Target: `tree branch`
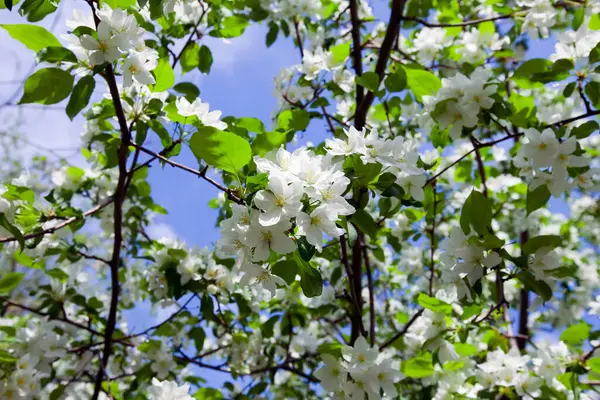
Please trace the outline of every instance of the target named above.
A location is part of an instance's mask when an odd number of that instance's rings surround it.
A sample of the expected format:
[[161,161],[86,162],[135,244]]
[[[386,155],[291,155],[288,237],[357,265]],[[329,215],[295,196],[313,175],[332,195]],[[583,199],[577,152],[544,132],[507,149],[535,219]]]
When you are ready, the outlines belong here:
[[403,17],[402,19],[406,21],[413,21],[421,24],[427,27],[438,27],[442,28],[451,27],[463,27],[480,24],[481,23],[506,19],[512,18],[514,16],[511,14],[493,17],[473,20],[457,23],[447,23],[449,24],[441,23],[431,23],[423,19],[416,17]]
[[376,323],[375,314],[374,291],[374,287],[372,273],[368,256],[368,250],[365,244],[362,242],[362,250],[364,258],[365,267],[367,274],[368,285],[369,295],[369,303],[370,325],[370,329],[369,333],[371,346],[375,346],[375,339]]
[[239,204],[245,204],[243,199],[240,198],[231,191],[231,190],[212,179],[206,176],[206,167],[204,170],[200,171],[176,162],[169,159],[160,154],[154,152],[131,141],[129,144],[145,153],[154,157],[172,166],[183,170],[191,173],[207,181],[220,190],[226,193],[229,199]]
[[[379,77],[379,82],[383,81],[383,79],[391,51],[399,31],[406,0],[392,0],[392,9],[386,32],[379,53],[379,57],[376,66],[375,71]],[[374,99],[374,92],[368,91],[364,99],[358,97],[358,93],[360,86],[357,85],[357,100],[356,121],[355,125],[358,130],[362,129],[366,122],[367,113]],[[360,54],[360,36],[354,46],[358,46]],[[357,76],[362,75],[362,69],[360,74],[356,71]],[[353,39],[354,37],[354,27],[353,29]]]
[[413,316],[404,326],[402,330],[395,335],[390,339],[380,346],[380,350],[382,350],[394,343],[397,340],[405,334],[412,325],[424,311],[423,307],[420,310],[416,312]]
[[51,315],[51,314],[29,306],[13,302],[8,298],[0,295],[0,300],[3,304],[7,304],[9,306],[16,307],[44,317],[48,317],[49,319],[63,322],[70,325],[89,332],[92,334],[101,336],[102,334],[98,331],[77,322],[71,320],[67,318],[59,318]]

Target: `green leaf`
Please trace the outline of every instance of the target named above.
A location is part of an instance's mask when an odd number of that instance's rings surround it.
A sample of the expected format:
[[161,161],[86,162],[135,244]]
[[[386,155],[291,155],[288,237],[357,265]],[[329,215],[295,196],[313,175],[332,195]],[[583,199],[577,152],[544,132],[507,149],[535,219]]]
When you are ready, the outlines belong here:
[[40,26],[28,24],[2,24],[0,27],[6,29],[10,36],[24,44],[28,48],[36,52],[38,52],[47,47],[61,47],[61,44],[53,34],[44,28]]
[[134,0],[102,0],[102,3],[106,3],[108,5],[113,9],[120,8],[124,10],[130,7],[132,7],[136,5],[136,1]]
[[328,50],[332,53],[333,62],[334,64],[338,64],[342,63],[346,60],[350,53],[350,47],[351,47],[349,42],[345,43],[342,43],[332,47]]
[[166,90],[170,88],[174,85],[175,79],[174,72],[170,64],[169,59],[165,57],[160,59],[156,68],[152,71],[155,77],[156,82],[152,90],[154,92],[161,92]]
[[341,357],[342,355],[342,351],[343,347],[342,344],[338,343],[324,343],[318,346],[317,352],[320,354],[329,354],[337,358]]
[[546,185],[541,185],[533,191],[528,189],[526,201],[526,208],[528,216],[534,211],[546,205],[551,196],[551,194],[548,189]]
[[252,147],[253,153],[258,155],[262,157],[268,152],[274,149],[279,147],[287,142],[287,136],[286,132],[275,131],[271,132],[267,132],[257,135],[252,142]]
[[231,38],[240,36],[245,30],[249,23],[249,21],[247,17],[239,15],[235,15],[224,18],[222,22],[222,28],[216,31],[212,31],[209,35],[225,38]]
[[257,118],[247,117],[243,117],[237,119],[235,123],[236,126],[244,128],[251,132],[260,133],[265,133],[265,127],[262,121]]
[[434,369],[432,363],[432,357],[430,353],[426,353],[424,354],[408,360],[402,363],[402,372],[407,376],[411,378],[422,378],[430,376],[434,373]]
[[12,11],[13,5],[13,0],[0,0],[0,9],[6,8],[10,11]]
[[95,80],[93,76],[87,75],[80,79],[74,87],[70,98],[66,108],[66,112],[71,120],[84,108],[88,105],[90,99],[95,87]]
[[595,121],[588,121],[577,127],[573,128],[571,135],[576,137],[578,139],[583,139],[589,136],[595,131],[599,129],[599,124]]
[[242,168],[250,162],[252,154],[251,148],[246,140],[230,132],[223,131],[210,127],[201,127],[192,137],[189,144],[192,151],[198,160],[203,160],[208,164],[222,170],[235,174]]
[[562,243],[562,239],[560,236],[552,235],[541,235],[529,239],[522,247],[523,253],[528,254],[534,254],[538,250],[542,248],[551,248],[553,249],[560,246]]
[[199,61],[198,68],[202,73],[209,74],[210,70],[213,63],[213,58],[211,50],[206,45],[201,45],[199,53]]
[[186,99],[190,102],[192,102],[200,95],[200,91],[197,86],[192,83],[188,82],[180,82],[173,87],[173,90],[184,95]]
[[358,229],[373,238],[377,235],[377,227],[375,222],[369,213],[362,209],[358,209],[354,214],[349,221],[355,225]]
[[200,47],[197,43],[193,42],[185,48],[181,56],[180,60],[180,64],[182,68],[182,72],[185,73],[190,71],[194,69],[199,66],[200,56]]
[[71,91],[74,79],[71,74],[58,68],[46,68],[37,71],[27,78],[24,87],[24,93],[18,104],[36,103],[47,104],[55,104],[67,98]]
[[303,292],[306,297],[315,297],[321,295],[322,291],[323,285],[322,277],[319,271],[315,268],[311,266],[311,264],[305,261],[300,257],[299,253],[295,252],[294,255],[294,260],[296,261],[298,268],[298,273],[301,277],[300,284]]
[[0,277],[0,293],[8,293],[17,287],[24,277],[24,273],[14,272],[10,272],[12,273],[7,273]]
[[596,108],[600,108],[600,82],[590,81],[592,82],[588,82],[585,86],[584,91],[590,101]]
[[538,281],[529,271],[522,271],[516,275],[524,285],[532,290],[541,297],[545,302],[551,299],[553,295],[552,288],[548,286],[546,282],[542,281]]
[[589,23],[588,24],[588,28],[591,30],[600,30],[600,14],[594,14],[590,19]]
[[578,345],[585,341],[589,336],[591,330],[591,326],[584,322],[580,322],[579,324],[573,325],[567,328],[560,336],[560,340],[568,344],[574,345]]
[[546,59],[537,58],[525,61],[514,73],[512,79],[518,86],[524,89],[539,88],[543,87],[545,83],[562,80],[570,76],[569,71],[573,68],[573,64],[571,60],[561,59],[553,63]]
[[590,51],[589,56],[589,63],[592,64],[596,63],[596,62],[600,61],[600,43],[599,43]]
[[295,261],[289,260],[283,260],[274,264],[271,268],[271,273],[282,278],[288,285],[292,284],[295,280],[295,278],[298,273],[298,265]]
[[592,372],[593,372],[600,375],[600,357],[594,357],[589,359],[588,359],[586,363],[589,368],[591,368]]
[[425,308],[435,312],[439,312],[443,313],[447,315],[451,315],[453,310],[451,305],[447,303],[436,298],[431,297],[424,293],[419,293],[417,301],[421,306]]
[[56,268],[45,271],[47,272],[46,273],[46,274],[51,277],[56,279],[63,283],[67,281],[69,277],[67,273],[66,274],[63,270]]
[[284,110],[278,115],[277,122],[278,127],[284,130],[293,129],[291,130],[301,131],[306,129],[310,121],[310,115],[306,110],[300,109],[295,110]]
[[194,343],[196,348],[196,352],[199,353],[201,352],[203,348],[206,335],[204,331],[201,327],[195,326],[197,327],[192,328],[189,333],[189,337],[194,340]]
[[296,240],[300,256],[301,256],[303,260],[307,261],[307,262],[311,260],[316,250],[315,246],[314,246],[309,243],[308,242],[304,236],[303,236]]
[[464,233],[469,234],[471,226],[472,226],[478,234],[484,236],[488,234],[493,215],[490,202],[483,194],[477,191],[473,190],[465,202],[462,209],[460,219],[460,225]]
[[418,100],[421,101],[422,97],[426,95],[434,95],[442,87],[441,80],[434,74],[425,70],[410,68],[406,68],[405,71],[406,72],[407,86],[413,93]]
[[378,89],[380,81],[378,74],[374,72],[367,72],[362,75],[356,77],[356,84],[362,86],[370,91],[374,92]]
[[75,55],[72,51],[68,49],[63,47],[59,47],[51,46],[43,49],[38,52],[36,57],[38,63],[45,62],[52,63],[69,62],[73,63],[77,63],[77,59]]
[[398,67],[394,73],[389,74],[386,78],[384,82],[386,89],[390,92],[399,92],[405,89],[407,82],[407,74],[404,68]]
[[269,30],[266,36],[266,46],[269,47],[274,43],[277,38],[279,30],[278,26],[275,22],[271,21],[268,26],[269,26]]
[[465,343],[459,343],[461,342],[453,344],[458,355],[465,357],[469,357],[474,355],[478,353],[478,350],[476,346],[471,344]]
[[25,0],[22,4],[19,10],[19,14],[26,17],[28,22],[36,22],[40,21],[48,15],[56,11],[58,3],[51,0]]
[[22,251],[25,245],[25,244],[23,235],[19,229],[10,223],[7,219],[5,214],[4,213],[0,213],[0,226],[4,227],[7,230],[12,234],[14,238],[16,238],[20,246],[20,247]]

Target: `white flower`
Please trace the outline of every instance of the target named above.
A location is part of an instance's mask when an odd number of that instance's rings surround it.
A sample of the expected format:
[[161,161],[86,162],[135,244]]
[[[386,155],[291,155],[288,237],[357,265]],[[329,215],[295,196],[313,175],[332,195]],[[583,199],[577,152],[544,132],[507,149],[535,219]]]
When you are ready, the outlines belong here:
[[240,271],[244,274],[240,281],[240,286],[246,286],[250,284],[260,285],[264,289],[269,291],[272,297],[276,296],[277,285],[287,286],[286,282],[281,278],[270,273],[268,269],[256,264],[246,263],[241,266]]
[[344,358],[348,363],[348,372],[359,372],[366,371],[373,366],[378,356],[379,352],[378,348],[376,347],[371,348],[363,336],[359,336],[356,340],[353,347],[345,346],[342,350]]
[[302,60],[302,64],[300,68],[301,72],[305,74],[305,79],[310,81],[316,78],[321,71],[327,69],[327,65],[328,55],[324,52],[322,48],[318,48],[314,53],[307,50],[304,51],[304,55]]
[[227,128],[227,124],[219,120],[221,115],[221,111],[216,110],[209,112],[209,103],[204,103],[198,98],[191,103],[184,97],[181,97],[176,100],[176,106],[179,114],[183,116],[196,116],[204,125],[216,128],[216,129],[223,130]]
[[184,384],[183,386],[179,386],[176,382],[170,381],[160,381],[153,377],[152,382],[152,386],[148,389],[150,400],[193,400],[193,397],[188,394],[190,389],[189,384]]
[[348,140],[336,139],[326,139],[325,143],[328,153],[332,155],[340,155],[363,154],[366,152],[366,147],[365,140],[366,130],[364,127],[360,132],[352,126],[348,130],[344,129],[347,139]]
[[522,33],[528,32],[534,40],[539,38],[538,33],[545,38],[549,36],[549,29],[554,25],[557,12],[552,4],[550,0],[517,0],[517,5],[524,7],[528,7],[527,14],[522,26]]
[[455,270],[461,274],[465,274],[471,285],[475,284],[483,275],[483,268],[484,266],[488,268],[494,267],[500,264],[501,260],[500,256],[496,252],[492,252],[486,257],[484,257],[482,248],[475,246],[468,246],[457,253],[463,260],[456,265]]
[[269,259],[270,249],[279,254],[285,254],[293,252],[296,248],[295,242],[285,232],[291,228],[291,223],[286,220],[282,221],[270,226],[264,226],[258,222],[258,216],[255,217],[250,228],[246,234],[246,244],[251,247],[254,247],[254,252],[253,261],[263,261]]
[[284,218],[293,218],[300,212],[302,205],[300,201],[303,195],[302,183],[298,181],[288,184],[287,180],[280,174],[274,173],[269,176],[269,182],[268,186],[271,191],[261,190],[256,193],[254,200],[257,207],[263,211],[257,218],[261,225],[268,226],[275,225]]
[[446,104],[446,108],[445,112],[437,117],[440,127],[444,129],[451,126],[449,133],[451,138],[456,140],[461,136],[463,127],[474,127],[478,121],[478,108],[470,107],[465,104],[461,104],[451,101]]
[[425,175],[405,175],[397,177],[396,181],[403,190],[413,198],[418,201],[424,201],[424,195],[423,186],[425,185],[426,179]]
[[401,380],[404,376],[398,369],[393,367],[390,359],[386,359],[370,369],[368,373],[372,378],[368,380],[373,393],[379,393],[380,387],[389,398],[395,398],[398,394],[395,385],[397,381]]
[[529,268],[538,279],[545,279],[545,271],[556,269],[560,266],[560,262],[558,257],[556,253],[550,248],[539,248],[535,253],[529,261]]
[[311,244],[315,246],[319,252],[322,250],[323,234],[324,233],[332,237],[336,237],[343,234],[344,230],[336,226],[335,222],[337,219],[337,213],[332,213],[330,209],[326,206],[319,206],[309,215],[303,212],[302,212],[297,216],[296,221],[298,225],[298,235],[302,236],[306,236],[306,240]]
[[145,85],[155,84],[155,80],[150,71],[156,68],[158,62],[153,58],[147,59],[144,53],[140,54],[131,53],[125,60],[123,64],[123,86],[128,87],[132,85],[134,79],[139,83]]
[[559,143],[554,132],[550,128],[544,129],[541,133],[533,128],[528,129],[524,133],[529,142],[523,145],[523,154],[531,160],[535,168],[541,168],[550,166],[555,160],[555,158],[558,154]]
[[83,35],[80,39],[81,45],[87,50],[92,51],[89,58],[91,64],[100,65],[106,62],[110,62],[111,63],[117,60],[121,55],[119,48],[119,38],[113,37],[110,26],[104,22],[100,22],[97,30],[98,36],[98,40],[89,35]]
[[338,390],[342,384],[346,382],[346,371],[336,358],[329,354],[323,354],[322,358],[325,365],[315,372],[315,377],[319,379],[322,387],[329,392],[334,392]]

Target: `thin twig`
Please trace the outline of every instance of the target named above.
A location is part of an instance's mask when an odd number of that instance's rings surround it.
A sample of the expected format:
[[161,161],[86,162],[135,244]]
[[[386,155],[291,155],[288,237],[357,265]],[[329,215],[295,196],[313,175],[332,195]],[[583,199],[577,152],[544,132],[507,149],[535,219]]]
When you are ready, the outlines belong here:
[[413,316],[404,326],[400,332],[399,332],[383,344],[380,346],[380,350],[382,350],[387,347],[394,343],[397,340],[405,334],[406,334],[408,330],[424,311],[423,307],[420,310],[416,312]]

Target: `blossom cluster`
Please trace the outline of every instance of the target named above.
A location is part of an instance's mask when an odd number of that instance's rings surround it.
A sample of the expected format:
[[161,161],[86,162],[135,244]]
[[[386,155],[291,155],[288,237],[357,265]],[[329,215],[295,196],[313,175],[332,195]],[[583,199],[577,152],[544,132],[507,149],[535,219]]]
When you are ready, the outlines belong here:
[[[520,169],[520,175],[530,183],[529,187],[532,192],[542,185],[546,185],[551,194],[558,197],[575,186],[587,189],[593,188],[594,182],[594,175],[598,172],[594,169],[589,169],[590,159],[582,155],[581,151],[577,150],[578,142],[577,137],[568,135],[559,139],[551,128],[546,128],[541,132],[531,127],[524,132],[525,141],[512,162]],[[573,168],[587,169],[584,173],[579,172],[573,178],[568,171]]]
[[350,181],[344,174],[341,162],[334,162],[332,155],[317,155],[304,147],[291,153],[281,148],[263,158],[255,156],[257,171],[268,176],[268,188],[258,191],[254,197],[255,208],[237,205],[232,206],[233,216],[221,223],[221,237],[218,246],[224,254],[237,257],[237,262],[245,276],[240,283],[244,284],[250,281],[261,284],[275,295],[275,283],[283,284],[281,278],[271,276],[266,268],[257,264],[268,259],[271,251],[280,254],[288,254],[296,250],[296,244],[289,235],[296,225],[295,237],[305,237],[308,242],[320,250],[322,245],[324,234],[335,238],[344,232],[335,225],[339,217],[353,213],[354,209],[343,196]]
[[123,85],[128,88],[134,81],[146,85],[155,84],[155,78],[151,73],[158,65],[158,52],[152,48],[148,48],[144,41],[145,30],[138,25],[135,16],[119,8],[113,9],[104,3],[101,8],[95,11],[96,15],[99,20],[94,37],[90,34],[84,34],[79,37],[79,43],[72,41],[71,46],[78,56],[79,61],[91,67],[108,63],[122,62],[121,67],[123,75]]
[[[495,101],[490,97],[496,92],[497,84],[490,83],[491,73],[487,68],[479,67],[473,71],[469,77],[459,73],[450,78],[442,78],[442,88],[433,96],[423,96],[425,112],[423,116],[424,121],[429,121],[433,114],[442,129],[448,128],[451,139],[458,139],[461,135],[464,128],[474,128],[479,120],[479,114],[482,109],[490,109]],[[438,105],[443,102],[443,111],[438,110]]]
[[338,139],[326,139],[325,143],[328,154],[335,156],[343,156],[358,155],[364,164],[380,163],[385,171],[393,174],[398,184],[406,193],[411,195],[415,200],[422,201],[424,197],[423,187],[426,181],[424,170],[417,166],[419,158],[416,141],[406,140],[400,136],[390,139],[381,137],[376,130],[371,130],[368,134],[365,128],[359,131],[352,127],[345,131],[346,140]]
[[390,359],[384,357],[377,347],[371,347],[363,336],[359,336],[352,347],[347,345],[342,348],[342,359],[337,358],[330,354],[322,354],[325,365],[315,372],[315,376],[320,380],[322,388],[326,391],[333,393],[335,399],[364,399],[366,395],[370,400],[381,398],[380,391],[384,392],[387,397],[392,398],[398,395],[395,384],[404,377],[400,371],[399,366]]

